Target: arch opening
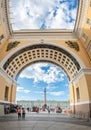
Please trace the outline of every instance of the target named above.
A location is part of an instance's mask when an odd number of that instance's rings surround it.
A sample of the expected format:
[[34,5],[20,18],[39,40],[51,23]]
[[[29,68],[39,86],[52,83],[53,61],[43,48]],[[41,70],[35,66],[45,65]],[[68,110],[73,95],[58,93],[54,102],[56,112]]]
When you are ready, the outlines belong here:
[[62,107],[64,109],[69,108],[69,93],[68,82],[68,77],[66,75],[59,66],[52,64],[54,63],[42,62],[37,62],[39,63],[34,63],[31,65],[23,69],[20,73],[17,79],[17,83],[19,86],[17,88],[17,94],[16,99],[18,104],[22,104],[23,106],[27,108],[28,107],[39,106],[41,108],[44,104],[44,90],[46,87],[46,93],[47,107],[48,105],[51,109],[52,107],[54,108],[58,105]]

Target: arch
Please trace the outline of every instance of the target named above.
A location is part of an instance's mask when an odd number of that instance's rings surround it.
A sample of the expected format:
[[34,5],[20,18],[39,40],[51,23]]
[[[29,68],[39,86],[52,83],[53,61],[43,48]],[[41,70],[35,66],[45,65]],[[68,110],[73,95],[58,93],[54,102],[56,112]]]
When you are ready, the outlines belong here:
[[45,61],[53,63],[61,67],[67,75],[67,76],[69,79],[70,80],[74,79],[74,78],[77,74],[81,68],[81,63],[83,67],[84,66],[81,61],[79,64],[77,57],[76,59],[72,54],[67,51],[67,49],[64,49],[61,47],[50,44],[40,43],[41,44],[36,44],[25,46],[27,47],[21,47],[23,48],[19,49],[15,52],[9,57],[8,58],[4,63],[2,67],[3,67],[4,71],[8,74],[8,76],[14,79],[16,79],[18,74],[19,74],[22,69],[30,64],[36,62],[40,62],[38,61],[42,62]]
[[[36,43],[36,42],[31,43],[31,47],[33,45],[41,44],[45,44],[49,45],[56,46],[59,48],[61,48],[69,53],[74,57],[75,57],[75,60],[76,58],[79,64],[80,64],[81,68],[85,68],[85,66],[81,59],[73,52],[71,50],[70,51],[68,47],[67,49],[64,45],[55,43],[53,42],[46,42],[43,40],[42,42],[42,39],[40,43],[40,41]],[[29,46],[30,46],[30,43],[26,44],[25,44],[17,48],[17,51],[16,49],[12,51],[4,58],[3,59],[0,64],[0,65],[3,69],[3,66],[8,59],[14,54],[18,51],[20,51],[20,50]]]

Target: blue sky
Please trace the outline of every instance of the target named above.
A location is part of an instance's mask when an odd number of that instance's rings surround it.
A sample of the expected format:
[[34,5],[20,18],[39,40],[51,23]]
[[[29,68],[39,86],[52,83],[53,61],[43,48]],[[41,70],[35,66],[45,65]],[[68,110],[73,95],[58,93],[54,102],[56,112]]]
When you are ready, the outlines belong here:
[[44,98],[44,89],[46,86],[47,96],[47,100],[69,100],[69,95],[68,80],[64,72],[57,66],[53,64],[45,63],[35,63],[37,64],[33,64],[24,69],[20,74],[17,81],[18,87],[17,86],[17,91],[16,100],[43,100]]
[[73,29],[75,24],[76,16],[77,12],[78,0],[11,0],[10,5],[10,17],[12,25],[13,30],[28,29]]

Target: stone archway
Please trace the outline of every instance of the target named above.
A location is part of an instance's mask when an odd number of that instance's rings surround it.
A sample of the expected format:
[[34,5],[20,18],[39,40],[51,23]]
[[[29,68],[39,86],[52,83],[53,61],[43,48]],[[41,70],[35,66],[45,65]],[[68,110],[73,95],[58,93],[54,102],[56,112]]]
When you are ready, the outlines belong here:
[[[17,77],[22,70],[27,66],[33,63],[38,62],[50,62],[55,64],[59,66],[66,74],[69,80],[70,98],[71,107],[73,112],[73,113],[80,110],[80,107],[82,110],[82,104],[83,102],[83,105],[85,100],[87,101],[86,104],[89,103],[86,106],[87,111],[85,110],[86,112],[90,111],[89,96],[87,81],[89,79],[83,79],[85,75],[84,70],[85,66],[78,56],[76,54],[76,56],[74,55],[66,49],[53,44],[41,43],[40,44],[36,44],[30,45],[30,44],[20,48],[21,49],[16,50],[12,53],[7,56],[6,57],[1,63],[2,69],[7,76],[8,76],[11,81],[11,99],[10,101],[12,102],[14,100],[13,94],[16,93],[15,86],[18,86],[14,84],[16,83],[15,82],[17,78]],[[84,98],[84,101],[81,101],[81,105],[80,103],[77,98],[78,98],[77,95],[77,89],[79,89],[78,91],[80,91],[82,97],[80,98]],[[83,89],[82,83],[83,81],[87,84],[84,87],[86,95],[86,99],[84,97],[84,95],[82,95],[81,89]],[[80,77],[79,74],[81,71],[82,75]],[[13,86],[12,83],[12,79],[13,81]],[[78,104],[78,108],[77,106]]]
[[67,75],[69,79],[69,81],[70,81],[75,78],[75,77],[78,73],[80,70],[82,66],[75,57],[64,49],[56,46],[55,45],[41,44],[37,44],[33,45],[29,45],[25,47],[20,49],[10,56],[8,58],[3,64],[2,66],[4,70],[7,74],[7,75],[15,80],[18,74],[23,68],[32,63],[42,61],[52,62],[52,63],[56,64],[62,68]]
[[[6,101],[4,99],[5,87],[9,87],[9,92],[8,101],[13,102],[15,101],[16,85],[17,87],[16,80],[18,75],[21,71],[25,67],[30,64],[35,62],[44,61],[51,62],[58,65],[59,66],[64,70],[67,75],[69,79],[69,85],[71,98],[70,101],[72,109],[74,112],[81,111],[85,112],[89,112],[91,117],[91,64],[91,44],[90,27],[88,23],[87,22],[88,18],[90,18],[90,8],[91,6],[89,0],[79,0],[77,17],[75,27],[73,31],[67,30],[43,30],[36,30],[38,31],[30,30],[22,30],[13,32],[10,22],[9,11],[9,1],[5,0],[1,0],[0,3],[1,20],[2,22],[0,29],[1,34],[4,34],[4,37],[1,42],[0,47],[1,51],[2,49],[4,50],[1,54],[0,63],[0,85],[1,85],[0,89],[1,95],[0,93],[0,98],[1,102],[2,102]],[[22,40],[23,40],[27,41],[25,43],[29,41],[35,41],[40,40],[42,41],[43,38],[46,41],[58,41],[77,40],[81,49],[80,53],[76,53],[73,51],[68,47],[67,47],[63,44],[59,46],[55,43],[49,44],[51,43],[47,43],[41,42],[41,43],[31,44],[32,43],[23,46]],[[19,40],[20,38],[21,42],[21,45],[7,52],[5,51],[6,47],[9,41],[15,40]],[[79,93],[78,95],[76,94]]]

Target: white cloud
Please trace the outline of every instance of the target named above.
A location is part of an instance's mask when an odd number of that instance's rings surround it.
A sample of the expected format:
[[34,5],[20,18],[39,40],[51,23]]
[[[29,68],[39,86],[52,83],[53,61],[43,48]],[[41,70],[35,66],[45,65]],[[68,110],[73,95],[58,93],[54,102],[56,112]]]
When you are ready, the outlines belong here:
[[41,91],[34,91],[34,93],[43,94],[45,92]]
[[[43,63],[39,63],[32,65],[28,67],[20,74],[20,78],[26,78],[33,79],[35,83],[36,82],[41,81],[45,82],[49,84],[50,83],[54,83],[58,81],[63,81],[65,76],[64,75],[59,68],[53,65],[52,64],[49,68],[49,64]],[[46,70],[47,68],[47,72]],[[46,69],[43,69],[44,68]]]
[[17,87],[17,92],[30,93],[32,91],[22,88],[24,87]]
[[30,99],[29,95],[28,97],[27,95],[28,94],[24,95],[17,95],[16,100],[16,101],[23,100],[29,101]]
[[[69,3],[68,0],[64,0],[66,1],[60,4],[60,1],[58,0],[18,0],[16,3],[16,0],[11,0],[12,10],[15,23],[14,25],[13,23],[13,29],[40,29],[43,24],[45,24],[46,28],[58,28],[63,29],[63,28],[73,29],[74,24],[73,20],[72,22],[68,21],[70,20],[70,15],[75,21],[76,17],[77,8],[71,8],[73,9],[69,10],[69,5],[74,3],[74,0],[71,0]],[[54,18],[54,14],[56,12],[55,16]],[[10,17],[12,17],[11,15]]]
[[46,86],[46,89],[48,90],[52,89],[51,90],[56,88],[56,86],[53,86],[49,84],[50,85]]
[[71,18],[75,20],[76,18],[76,13],[77,9],[76,8],[71,10],[70,12],[69,7],[69,3],[68,2],[61,4],[59,10],[58,8],[57,13],[56,18],[55,16],[51,22],[51,28],[59,28],[60,27],[64,29],[66,28],[67,29],[73,29],[73,27],[75,23],[75,21],[71,22],[70,21]]
[[64,95],[64,91],[60,91],[58,92],[47,92],[51,95],[56,96],[60,96]]

